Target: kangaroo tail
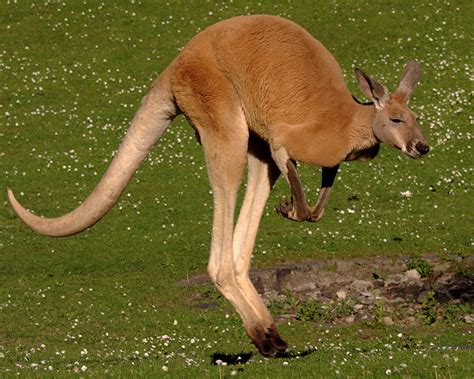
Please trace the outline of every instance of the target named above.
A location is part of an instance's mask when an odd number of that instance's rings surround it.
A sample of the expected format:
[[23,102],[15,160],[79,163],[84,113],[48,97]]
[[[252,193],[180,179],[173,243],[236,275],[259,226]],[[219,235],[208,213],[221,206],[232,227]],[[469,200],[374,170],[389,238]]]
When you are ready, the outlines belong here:
[[171,91],[169,81],[160,77],[150,91],[144,98],[140,107],[135,115],[120,147],[107,170],[95,188],[82,204],[72,211],[62,216],[54,218],[45,218],[34,215],[24,208],[15,198],[12,191],[8,188],[8,198],[13,208],[21,220],[32,229],[43,235],[58,237],[74,235],[95,224],[114,206],[130,180],[155,143],[165,131],[178,112]]

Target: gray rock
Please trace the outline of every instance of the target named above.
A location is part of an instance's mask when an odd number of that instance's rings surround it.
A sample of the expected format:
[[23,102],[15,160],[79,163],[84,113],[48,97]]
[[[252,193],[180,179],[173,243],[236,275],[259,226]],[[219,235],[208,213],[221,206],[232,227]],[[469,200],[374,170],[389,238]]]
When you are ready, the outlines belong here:
[[375,296],[369,292],[362,292],[359,298],[360,303],[367,305],[371,305],[375,303]]
[[390,287],[398,285],[401,283],[406,282],[407,280],[406,276],[401,274],[394,274],[396,275],[391,275],[388,279],[385,284],[386,287]]
[[373,280],[373,283],[376,288],[380,288],[384,287],[385,281],[382,279],[377,279]]
[[356,312],[361,310],[365,307],[364,306],[363,304],[356,304],[353,309],[355,310],[353,311],[357,311]]
[[342,300],[346,299],[347,295],[347,292],[343,290],[340,290],[336,292],[336,295],[338,299]]
[[354,322],[355,318],[355,316],[351,315],[349,316],[347,316],[344,320],[346,323],[351,324]]
[[469,324],[474,323],[474,314],[469,314],[462,317],[462,318],[464,322],[469,323]]
[[406,319],[408,323],[414,325],[412,324],[417,324],[418,322],[417,318],[413,316],[408,316]]
[[290,286],[294,292],[302,292],[314,290],[316,289],[316,285],[312,282],[310,282],[302,280],[303,281],[294,281]]
[[417,298],[417,302],[419,303],[423,303],[426,299],[430,291],[428,290],[424,290],[422,291],[421,291]]
[[395,304],[400,304],[405,303],[405,299],[401,297],[396,297],[391,299],[385,300],[388,302],[386,303]]
[[405,272],[405,275],[408,280],[417,280],[421,279],[421,275],[416,269],[412,269]]
[[373,283],[369,281],[367,281],[356,279],[351,283],[350,288],[360,293],[361,292],[365,292],[374,287]]

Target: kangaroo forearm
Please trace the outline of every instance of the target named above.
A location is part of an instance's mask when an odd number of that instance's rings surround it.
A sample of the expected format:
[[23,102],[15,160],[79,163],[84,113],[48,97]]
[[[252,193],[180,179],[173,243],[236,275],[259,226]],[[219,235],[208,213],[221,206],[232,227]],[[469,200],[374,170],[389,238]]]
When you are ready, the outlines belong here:
[[315,206],[311,210],[311,217],[310,221],[314,222],[318,221],[322,218],[328,199],[330,193],[336,176],[338,171],[339,165],[333,167],[322,167],[322,178],[321,187],[319,193],[318,199]]
[[302,185],[298,175],[296,167],[290,159],[287,163],[288,174],[288,178],[292,194],[293,204],[296,214],[298,220],[303,221],[307,220],[311,215],[311,210],[306,201]]

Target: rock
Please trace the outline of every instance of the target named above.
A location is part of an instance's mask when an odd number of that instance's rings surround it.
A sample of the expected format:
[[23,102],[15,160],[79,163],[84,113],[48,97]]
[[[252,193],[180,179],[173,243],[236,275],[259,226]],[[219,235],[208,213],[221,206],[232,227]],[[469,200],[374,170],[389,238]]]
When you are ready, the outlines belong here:
[[412,285],[407,285],[405,289],[405,299],[414,299],[412,300],[418,299],[423,289],[424,283],[420,281],[416,281],[418,282],[413,282]]
[[299,282],[292,283],[292,290],[295,292],[300,292],[311,291],[316,289],[316,285],[314,283],[310,282],[301,281]]
[[412,316],[408,316],[406,319],[408,323],[412,325],[417,324],[418,321],[416,317]]
[[351,283],[350,288],[358,292],[365,292],[374,287],[373,283],[372,282],[356,279]]
[[373,298],[368,297],[364,297],[364,298],[360,300],[361,303],[365,305],[373,305],[375,302],[375,298],[371,297]]
[[362,304],[356,304],[353,308],[355,312],[362,310],[364,307],[364,305]]
[[455,273],[445,273],[435,281],[433,288],[436,293],[436,299],[441,302],[446,302],[451,301],[455,299],[459,299],[463,302],[470,303],[474,303],[474,279],[470,278],[458,277],[453,274]]
[[416,269],[412,269],[405,272],[405,277],[409,280],[417,280],[421,279],[421,275]]
[[351,324],[354,322],[355,318],[355,316],[353,315],[349,315],[351,316],[347,316],[344,320],[346,323]]
[[394,324],[393,319],[389,316],[384,316],[382,319],[383,322],[387,325],[392,325]]
[[380,288],[384,287],[385,281],[382,279],[377,279],[373,280],[373,283],[376,288]]
[[252,272],[251,271],[250,278],[255,287],[260,294],[272,292],[274,291],[279,292],[279,288],[278,288],[276,279],[276,275],[275,271],[265,270],[260,271]]
[[335,293],[336,288],[332,287],[321,288],[321,296],[326,299],[330,299],[328,300],[335,298],[336,294]]
[[400,304],[405,303],[405,299],[401,297],[397,297],[390,299],[386,300],[387,303],[392,304]]
[[362,292],[359,297],[360,304],[361,303],[367,305],[371,305],[375,303],[375,297],[372,293],[368,292]]
[[469,324],[474,323],[474,314],[469,314],[462,317],[462,318],[464,322],[469,323]]
[[[348,259],[343,260],[335,259],[301,263],[293,263],[271,268],[251,270],[250,278],[266,304],[276,301],[284,301],[290,294],[303,303],[312,300],[335,303],[350,300],[356,302],[352,314],[338,318],[338,322],[348,324],[373,318],[375,301],[380,301],[384,306],[384,314],[393,316],[380,321],[388,325],[395,323],[419,324],[423,321],[417,315],[431,290],[442,308],[451,304],[474,304],[474,278],[472,274],[472,266],[474,262],[474,254],[464,258],[456,255],[452,260],[441,259],[435,255],[424,257],[434,268],[434,273],[428,278],[422,278],[417,270],[407,270],[406,266],[411,257],[393,258],[379,257]],[[194,277],[181,280],[177,285],[208,285],[210,279],[205,273]],[[217,307],[210,297],[201,295],[189,299],[198,307],[206,309]],[[465,322],[474,325],[474,317],[472,313],[458,318]],[[292,314],[282,316],[290,318],[296,316]],[[383,273],[383,278],[373,273]]]
[[451,263],[449,262],[445,262],[441,263],[437,263],[434,267],[434,271],[437,272],[441,273],[448,272],[451,266]]
[[345,300],[347,296],[347,292],[343,290],[340,290],[336,292],[336,295],[339,300]]
[[304,293],[305,298],[311,300],[316,300],[321,299],[322,296],[323,298],[321,291],[317,289],[316,289],[309,292]]
[[419,303],[423,303],[426,299],[430,291],[428,290],[424,290],[422,291],[421,291],[417,298],[417,302]]
[[397,274],[393,275],[391,275],[388,279],[385,284],[386,287],[390,287],[399,285],[401,283],[405,282],[407,279],[405,275]]

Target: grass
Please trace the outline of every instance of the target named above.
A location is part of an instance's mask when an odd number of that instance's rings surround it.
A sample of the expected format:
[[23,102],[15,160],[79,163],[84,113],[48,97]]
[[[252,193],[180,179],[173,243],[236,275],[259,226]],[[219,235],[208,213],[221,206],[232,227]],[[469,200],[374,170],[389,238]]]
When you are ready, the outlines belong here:
[[[360,97],[351,70],[357,65],[393,89],[406,62],[416,56],[422,67],[422,78],[410,104],[417,113],[433,149],[425,159],[415,162],[384,146],[376,160],[368,164],[344,164],[322,221],[315,225],[291,223],[277,216],[273,209],[288,189],[281,180],[277,185],[266,209],[254,254],[255,267],[286,261],[364,255],[442,253],[472,254],[472,152],[471,143],[472,105],[471,2],[328,2],[179,2],[125,1],[109,2],[7,1],[0,8],[0,188],[12,187],[21,202],[39,214],[54,216],[72,209],[88,194],[106,168],[151,80],[161,72],[195,33],[216,21],[236,15],[264,13],[278,14],[295,20],[323,42],[339,61],[354,94]],[[294,322],[279,327],[296,354],[270,361],[253,354],[247,364],[211,366],[213,354],[255,353],[231,307],[222,300],[217,311],[192,308],[189,297],[193,289],[175,286],[175,281],[205,270],[210,240],[212,204],[202,152],[185,120],[179,118],[163,137],[110,214],[90,231],[67,239],[49,239],[32,233],[12,213],[3,194],[0,202],[0,376],[36,376],[44,372],[59,377],[83,373],[95,376],[223,376],[328,377],[378,377],[390,374],[406,377],[469,377],[472,373],[472,331],[461,325],[435,324],[414,330],[371,326],[331,327],[310,322]],[[312,195],[319,182],[318,169],[302,167],[302,179]]]
[[411,270],[412,269],[416,269],[421,276],[422,277],[429,277],[433,272],[433,268],[430,263],[423,259],[418,257],[416,257],[412,259],[407,263],[407,269]]

